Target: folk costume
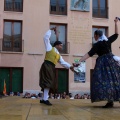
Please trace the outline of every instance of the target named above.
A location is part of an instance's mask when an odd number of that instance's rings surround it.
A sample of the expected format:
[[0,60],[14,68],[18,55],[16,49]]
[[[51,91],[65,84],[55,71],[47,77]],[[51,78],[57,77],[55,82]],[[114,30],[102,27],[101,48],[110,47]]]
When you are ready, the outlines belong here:
[[43,99],[44,101],[48,100],[48,95],[50,88],[53,91],[55,91],[57,85],[55,77],[55,67],[57,63],[59,63],[64,67],[68,69],[72,66],[71,65],[63,60],[62,56],[60,55],[58,50],[55,47],[57,45],[63,44],[62,43],[61,41],[57,41],[54,43],[54,47],[52,47],[50,43],[51,30],[48,30],[45,35],[44,37],[44,41],[46,52],[45,58],[40,70],[39,74],[40,80],[39,79],[39,84],[42,89],[43,92],[44,90],[44,95]]
[[120,101],[120,67],[117,63],[114,58],[114,55],[112,54],[111,45],[118,37],[118,34],[114,34],[107,39],[106,36],[102,35],[103,36],[99,38],[98,42],[94,44],[90,51],[88,53],[91,58],[94,54],[97,54],[98,56],[97,60],[96,58],[96,63],[93,74],[91,84],[91,100],[92,102],[96,102],[105,100],[108,101],[112,101],[111,104],[112,107],[113,105],[113,101]]

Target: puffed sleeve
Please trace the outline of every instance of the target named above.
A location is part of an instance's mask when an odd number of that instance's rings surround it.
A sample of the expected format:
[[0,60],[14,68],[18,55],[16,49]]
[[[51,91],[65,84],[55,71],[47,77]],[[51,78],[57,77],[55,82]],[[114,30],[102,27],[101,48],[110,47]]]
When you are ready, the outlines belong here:
[[51,44],[50,43],[51,30],[48,30],[45,34],[43,39],[44,41],[46,51],[50,51],[52,48]]
[[62,57],[63,56],[60,56],[59,63],[64,67],[68,69],[72,66],[67,62],[65,61],[64,60]]
[[111,43],[115,41],[118,37],[118,34],[114,34],[108,38],[109,42]]
[[97,54],[98,48],[99,47],[97,43],[96,42],[88,53],[88,54],[91,58],[96,52]]

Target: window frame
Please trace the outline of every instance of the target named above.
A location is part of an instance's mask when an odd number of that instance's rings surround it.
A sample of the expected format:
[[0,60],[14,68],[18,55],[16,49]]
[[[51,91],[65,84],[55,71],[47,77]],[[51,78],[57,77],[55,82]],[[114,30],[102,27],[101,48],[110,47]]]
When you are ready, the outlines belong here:
[[59,0],[56,0],[56,11],[51,11],[51,0],[50,1],[50,14],[61,15],[67,15],[67,0],[65,0],[66,6],[65,7],[65,11],[64,12],[60,12],[59,9]]
[[[23,43],[22,36],[22,21],[20,20],[8,20],[4,19],[3,23],[4,21],[3,28],[3,36],[2,47],[2,51],[16,52],[22,52]],[[8,47],[4,47],[4,37],[5,39],[4,34],[5,26],[5,22],[11,22],[12,23],[11,28],[11,47],[7,48]],[[14,48],[14,42],[15,40],[13,35],[14,31],[14,23],[16,22],[21,23],[21,29],[20,34],[21,32],[20,41],[20,47],[16,48],[15,46]]]
[[14,1],[16,0],[12,0],[12,9],[7,10],[6,7],[6,0],[4,0],[4,11],[8,11],[17,12],[23,12],[23,0],[21,0],[22,4],[22,9],[18,10],[16,10],[14,6]]
[[[65,50],[64,51],[60,51],[60,53],[64,54],[68,54],[70,52],[68,50],[69,46],[68,48],[69,42],[67,42],[67,24],[61,23],[50,23],[50,27],[52,25],[58,26],[56,25],[60,26],[61,25],[65,26]],[[57,38],[56,36],[56,39],[57,40],[60,40],[58,39]]]
[[[97,10],[98,8],[97,12],[97,16],[95,13],[94,15],[94,7],[93,7],[92,8],[92,16],[96,18],[108,18],[108,0],[105,0],[105,7],[106,15],[104,16],[100,14],[101,7],[100,6],[100,0],[97,0],[98,2]],[[93,3],[94,1],[91,2]],[[92,6],[93,6],[93,5],[92,3]]]
[[107,38],[108,36],[108,26],[92,26],[92,46],[94,43],[93,44],[94,37],[93,28],[99,29],[104,28],[105,29],[105,33],[104,33]]

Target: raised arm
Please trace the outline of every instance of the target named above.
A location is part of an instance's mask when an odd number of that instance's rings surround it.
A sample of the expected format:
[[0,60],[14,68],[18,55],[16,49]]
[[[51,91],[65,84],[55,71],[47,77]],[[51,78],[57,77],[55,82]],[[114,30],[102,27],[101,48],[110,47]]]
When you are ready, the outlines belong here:
[[115,18],[114,23],[115,21],[115,34],[118,34],[118,28],[117,21],[118,23],[118,18]]
[[55,32],[55,27],[53,28],[49,28],[51,29],[47,31],[44,36],[44,42],[46,51],[50,51],[52,48],[51,44],[50,43],[51,30],[54,30]]
[[114,23],[115,21],[115,34],[114,34],[107,39],[111,42],[111,43],[115,41],[118,37],[118,28],[117,21],[118,23],[118,18],[115,18]]

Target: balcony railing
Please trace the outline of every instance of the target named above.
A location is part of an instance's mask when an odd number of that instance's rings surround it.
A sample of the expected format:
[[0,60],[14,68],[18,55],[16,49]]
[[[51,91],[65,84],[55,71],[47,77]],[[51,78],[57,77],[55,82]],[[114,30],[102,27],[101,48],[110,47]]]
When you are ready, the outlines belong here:
[[10,1],[12,2],[6,1],[5,2],[5,9],[3,10],[7,11],[11,11],[22,12],[23,10],[23,2],[16,2],[12,1],[14,2]]
[[50,3],[50,13],[52,14],[63,15],[67,15],[67,5],[66,0],[65,1],[63,4],[59,3],[54,3],[52,0]]
[[24,40],[17,39],[13,41],[4,39],[0,39],[0,51],[4,51],[13,52],[24,52]]
[[108,16],[108,12],[107,8],[95,8],[94,6],[93,11],[93,17],[102,18],[107,18]]

